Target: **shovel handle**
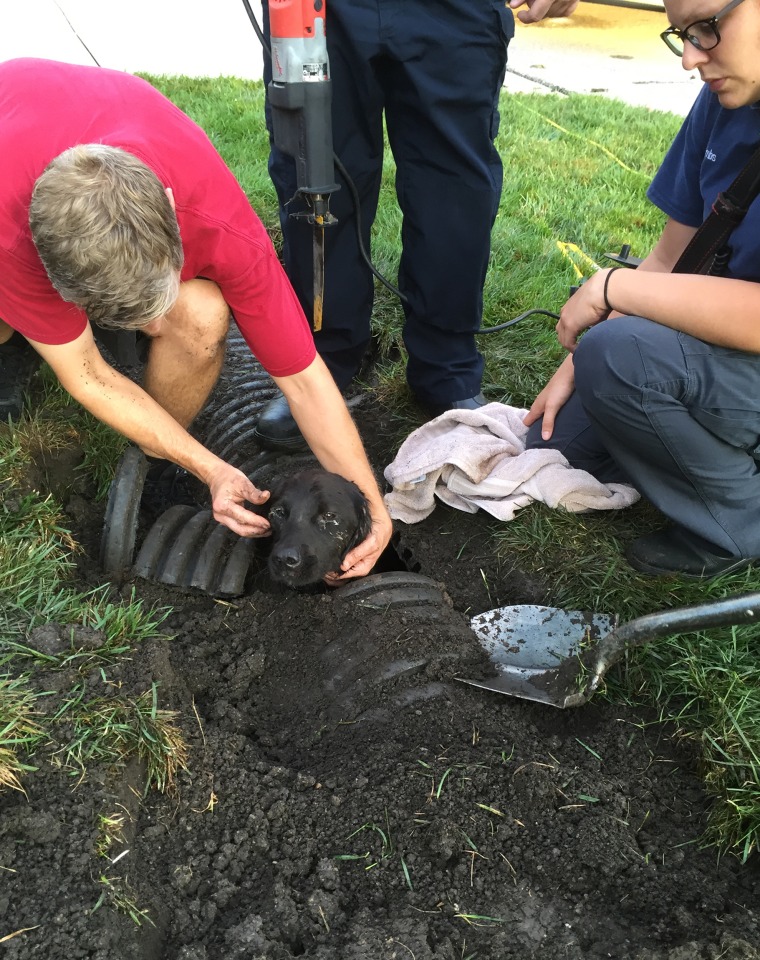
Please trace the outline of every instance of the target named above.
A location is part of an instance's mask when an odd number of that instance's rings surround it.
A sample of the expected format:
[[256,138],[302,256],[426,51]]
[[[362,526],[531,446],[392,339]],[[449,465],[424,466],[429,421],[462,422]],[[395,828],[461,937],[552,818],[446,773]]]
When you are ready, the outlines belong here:
[[[578,703],[584,702],[596,689],[609,668],[615,664],[627,650],[664,635],[681,633],[721,626],[730,626],[752,623],[760,623],[760,591],[731,597],[715,601],[649,614],[622,624],[608,634],[596,647],[593,659],[588,663],[589,677],[584,691],[576,696],[581,698]],[[575,704],[566,702],[567,707]]]

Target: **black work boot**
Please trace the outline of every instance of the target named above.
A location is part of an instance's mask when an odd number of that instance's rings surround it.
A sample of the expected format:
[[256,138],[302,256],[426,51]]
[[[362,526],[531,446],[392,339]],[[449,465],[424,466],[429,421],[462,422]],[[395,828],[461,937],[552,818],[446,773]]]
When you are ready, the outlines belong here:
[[40,357],[21,334],[14,332],[9,340],[0,345],[0,422],[14,421],[20,418],[24,407],[24,398],[32,379],[41,362]]
[[254,431],[254,436],[261,447],[269,450],[286,453],[306,450],[309,446],[301,433],[290,411],[287,399],[282,393],[278,393],[267,405],[260,416]]
[[450,410],[462,409],[471,410],[476,410],[490,402],[485,397],[481,391],[476,396],[446,403],[433,404],[422,401],[418,401],[419,404],[430,417],[436,417]]
[[625,551],[626,557],[631,566],[640,571],[655,576],[679,576],[689,579],[703,579],[737,572],[756,562],[759,558],[743,558],[723,552],[716,546],[679,527],[674,526],[639,538],[628,545]]

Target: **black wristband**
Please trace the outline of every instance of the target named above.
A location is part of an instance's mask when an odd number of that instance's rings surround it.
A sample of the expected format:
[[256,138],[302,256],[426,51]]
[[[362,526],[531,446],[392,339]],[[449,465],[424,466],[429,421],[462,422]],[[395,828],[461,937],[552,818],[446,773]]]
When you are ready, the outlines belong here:
[[620,269],[618,266],[610,269],[605,278],[603,289],[603,295],[605,306],[608,311],[612,311],[614,309],[609,300],[608,291],[610,279],[613,273]]

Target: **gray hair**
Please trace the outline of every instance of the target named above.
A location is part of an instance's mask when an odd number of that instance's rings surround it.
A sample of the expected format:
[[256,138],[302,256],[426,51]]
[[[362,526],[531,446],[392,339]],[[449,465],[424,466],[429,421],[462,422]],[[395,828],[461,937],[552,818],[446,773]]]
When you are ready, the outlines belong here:
[[136,329],[167,312],[177,300],[183,255],[177,220],[162,183],[146,164],[122,149],[98,144],[74,146],[53,159],[35,183],[28,217],[34,243],[51,282],[62,298],[84,310],[91,322],[105,328]]

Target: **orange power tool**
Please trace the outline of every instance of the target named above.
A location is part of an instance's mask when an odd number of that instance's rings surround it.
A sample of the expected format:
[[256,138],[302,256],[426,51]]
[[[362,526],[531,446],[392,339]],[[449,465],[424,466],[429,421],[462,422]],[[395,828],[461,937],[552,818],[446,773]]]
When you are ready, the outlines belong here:
[[332,136],[331,105],[331,88],[325,30],[325,0],[268,0],[272,70],[272,78],[268,90],[274,142],[277,147],[295,159],[298,192],[306,200],[307,210],[292,216],[305,218],[313,227],[314,312],[313,329],[321,330],[324,293],[324,228],[337,221],[329,211],[329,197],[340,187],[335,181]]

